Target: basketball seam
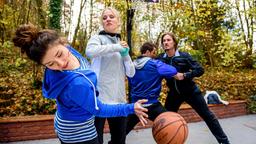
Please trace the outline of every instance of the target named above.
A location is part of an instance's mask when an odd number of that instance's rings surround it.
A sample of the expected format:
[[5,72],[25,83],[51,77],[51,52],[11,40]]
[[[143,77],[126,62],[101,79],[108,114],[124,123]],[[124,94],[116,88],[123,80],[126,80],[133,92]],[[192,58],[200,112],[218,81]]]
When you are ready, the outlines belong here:
[[169,123],[163,127],[159,130],[154,133],[159,133],[159,131],[170,125],[179,121],[181,120],[177,120],[175,121],[174,121],[170,123]]
[[[170,144],[173,139],[175,138],[179,131],[182,126],[181,124],[178,129],[176,131],[173,137],[172,138],[167,144]],[[183,143],[184,143],[184,142],[183,141]]]

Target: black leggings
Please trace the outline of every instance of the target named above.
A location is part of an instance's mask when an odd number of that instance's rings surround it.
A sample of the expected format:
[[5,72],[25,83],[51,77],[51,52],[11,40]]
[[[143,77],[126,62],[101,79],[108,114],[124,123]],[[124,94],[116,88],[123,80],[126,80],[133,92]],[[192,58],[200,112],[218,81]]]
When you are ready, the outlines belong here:
[[[166,110],[159,101],[158,103],[155,103],[145,108],[149,109],[148,110],[147,114],[148,114],[149,117],[147,118],[150,119],[152,121],[154,121],[157,116],[164,112],[166,112]],[[136,125],[140,120],[139,119],[135,114],[131,114],[133,115],[129,115],[127,119],[128,119],[127,123],[126,134],[127,135]]]
[[65,143],[60,140],[61,142],[61,144],[99,144],[98,138],[96,137],[95,139],[83,142],[71,143]]
[[219,143],[229,143],[226,135],[221,127],[218,120],[214,114],[214,113],[211,112],[206,103],[201,92],[198,88],[194,88],[196,89],[188,95],[180,95],[176,93],[176,94],[172,92],[168,92],[168,96],[167,96],[165,104],[165,108],[169,111],[177,112],[182,103],[185,102],[189,104],[199,115],[205,122],[209,128],[212,133],[215,137]]
[[105,122],[106,119],[108,120],[109,127],[111,136],[111,144],[125,144],[126,138],[126,124],[127,120],[126,117],[116,117],[110,118],[102,118],[96,117],[95,119],[95,123],[96,129],[98,134],[99,144],[103,144],[103,133]]

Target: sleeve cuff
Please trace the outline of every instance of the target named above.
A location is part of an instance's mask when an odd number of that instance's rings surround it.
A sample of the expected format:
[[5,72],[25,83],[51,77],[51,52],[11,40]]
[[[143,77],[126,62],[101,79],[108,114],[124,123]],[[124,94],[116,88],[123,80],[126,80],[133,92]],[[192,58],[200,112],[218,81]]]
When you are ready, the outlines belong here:
[[119,44],[113,44],[112,47],[113,47],[113,51],[118,52],[119,52],[124,48]]
[[135,114],[134,105],[134,103],[130,104],[129,105],[129,114]]

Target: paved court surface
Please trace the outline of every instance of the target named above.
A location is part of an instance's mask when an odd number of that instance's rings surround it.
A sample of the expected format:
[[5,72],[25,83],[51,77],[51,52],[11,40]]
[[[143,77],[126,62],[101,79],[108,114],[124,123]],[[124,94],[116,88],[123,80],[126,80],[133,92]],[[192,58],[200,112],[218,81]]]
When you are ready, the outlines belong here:
[[[253,115],[248,115],[229,118],[223,119],[219,119],[220,122],[224,130],[228,136],[230,140],[231,144],[256,144],[256,114],[251,114]],[[188,124],[189,130],[189,135],[186,144],[217,144],[217,142],[211,133],[204,122],[198,122],[194,123],[190,123]],[[153,136],[152,138],[151,128],[147,128],[149,129],[144,129],[133,131],[127,136],[127,144],[156,144],[154,141]],[[24,141],[18,142],[13,142],[7,144],[59,144],[59,143],[58,139],[47,139],[45,140]],[[107,144],[107,142],[110,138],[110,134],[105,134],[104,137],[104,144]]]

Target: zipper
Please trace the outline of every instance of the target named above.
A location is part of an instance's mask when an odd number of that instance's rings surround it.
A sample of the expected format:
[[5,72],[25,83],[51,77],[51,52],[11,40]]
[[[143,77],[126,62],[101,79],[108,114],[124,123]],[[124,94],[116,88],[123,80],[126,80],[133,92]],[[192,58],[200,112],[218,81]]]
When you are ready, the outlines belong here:
[[[177,80],[174,78],[173,77],[175,88],[178,94],[180,94],[180,92],[177,85]],[[179,57],[177,56],[173,56],[171,59],[170,63],[173,67],[173,60],[175,57]]]

